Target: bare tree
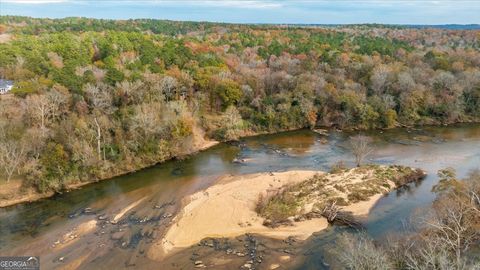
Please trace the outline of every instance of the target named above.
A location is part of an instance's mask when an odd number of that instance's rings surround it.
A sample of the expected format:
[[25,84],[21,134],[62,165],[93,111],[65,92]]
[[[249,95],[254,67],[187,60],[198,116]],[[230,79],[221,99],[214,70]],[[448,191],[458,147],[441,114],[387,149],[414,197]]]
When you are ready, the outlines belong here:
[[26,152],[25,145],[22,140],[18,141],[9,139],[6,135],[5,127],[2,126],[0,130],[0,168],[4,173],[6,177],[6,181],[9,182],[14,173],[18,171],[20,166],[24,161]]
[[52,121],[58,120],[67,109],[68,98],[66,95],[55,89],[53,89],[47,93],[43,95],[29,95],[24,102],[25,110],[31,121],[33,126],[38,126],[42,130],[42,134],[45,135],[45,132]]
[[115,107],[113,105],[113,101],[111,88],[107,85],[103,84],[95,85],[88,84],[84,89],[90,102],[90,107],[92,111],[93,116],[92,118],[93,128],[96,134],[96,140],[97,156],[99,160],[105,160],[105,154],[104,149],[102,155],[102,140],[105,144],[105,135],[104,135],[108,121],[100,121],[115,111]]
[[353,155],[354,153],[355,161],[357,166],[360,167],[365,159],[366,158],[370,155],[373,150],[371,147],[371,140],[369,137],[362,135],[357,135],[350,138],[350,145]]
[[375,68],[371,77],[372,85],[372,87],[376,94],[382,94],[389,82],[389,76],[391,71],[389,67],[385,65],[380,65],[376,67]]
[[163,93],[162,82],[162,78],[160,75],[153,73],[154,74],[147,72],[144,74],[144,78],[142,81],[144,85],[140,88],[138,89],[144,92],[143,97],[143,102],[154,102],[165,101],[165,98]]
[[113,100],[112,96],[111,89],[108,85],[104,84],[93,85],[89,84],[85,86],[84,92],[86,92],[90,107],[94,111],[101,112],[105,114],[109,114],[113,113],[115,108],[112,104]]
[[79,163],[86,167],[93,167],[98,165],[98,151],[96,142],[96,133],[94,120],[89,117],[80,124],[74,127],[73,126],[63,125],[65,129],[65,133],[70,134],[66,139],[66,144],[67,148],[71,150],[71,159],[75,162]]
[[133,82],[125,81],[116,84],[116,94],[120,97],[126,102],[141,103],[145,101],[145,91],[141,90],[144,85],[141,81],[138,80]]
[[172,99],[177,89],[178,85],[178,83],[176,79],[172,77],[168,76],[166,76],[162,79],[161,84],[161,88],[167,102]]
[[394,268],[386,252],[380,247],[376,246],[374,242],[367,236],[363,234],[355,235],[346,234],[342,235],[337,243],[340,247],[340,250],[338,258],[347,269],[356,270],[363,270],[368,269],[372,270],[379,269],[385,270],[386,269],[394,269]]
[[242,117],[235,106],[229,106],[226,110],[222,118],[224,124],[225,130],[225,135],[224,135],[226,140],[234,140],[238,139],[239,135],[240,130],[241,131],[243,123]]
[[0,157],[1,167],[4,172],[6,176],[6,181],[9,182],[14,173],[18,170],[24,159],[24,145],[6,141],[0,141]]
[[467,181],[460,181],[456,179],[456,175],[452,169],[448,168],[438,172],[441,179],[440,183],[435,186],[433,191],[437,193],[437,198],[434,202],[430,211],[421,224],[423,226],[419,235],[421,240],[416,243],[413,251],[409,252],[407,259],[407,264],[412,269],[477,269],[470,266],[467,254],[472,246],[476,246],[480,238],[480,232],[478,229],[480,222],[480,203],[479,199],[480,189],[480,175],[476,172],[472,173]]
[[151,103],[139,105],[135,107],[135,113],[131,119],[131,129],[140,134],[143,139],[149,139],[160,133],[163,129],[162,114],[163,109],[160,103]]
[[440,194],[440,198],[434,202],[432,214],[424,221],[431,236],[437,239],[444,247],[454,255],[457,269],[462,269],[464,262],[464,254],[470,247],[473,244],[480,240],[480,232],[477,225],[480,224],[480,209],[478,201],[478,195],[480,191],[480,181],[471,176],[469,185],[455,180],[451,182],[452,189],[447,189]]
[[416,240],[412,238],[410,243],[404,243],[404,250],[394,250],[397,252],[405,253],[401,261],[403,261],[407,269],[437,269],[441,270],[456,269],[456,263],[452,261],[448,250],[441,239],[437,237],[429,237],[421,236],[421,238]]
[[94,117],[94,121],[96,129],[97,151],[98,159],[101,160],[102,160],[101,149],[101,143],[102,137],[101,128],[97,119],[97,117]]
[[61,119],[62,115],[68,112],[68,102],[69,98],[68,94],[67,89],[62,89],[58,86],[56,86],[46,94],[46,96],[48,103],[49,108],[48,113],[48,117],[53,121],[55,121]]
[[45,95],[31,95],[26,98],[25,102],[26,110],[30,118],[33,122],[32,125],[38,125],[42,131],[42,134],[45,134],[47,124],[48,125],[52,109],[50,99]]
[[395,265],[395,269],[430,269],[447,270],[454,269],[458,270],[479,269],[480,265],[470,254],[474,254],[478,248],[478,244],[480,240],[480,232],[479,228],[480,220],[480,172],[473,172],[465,181],[459,181],[451,170],[447,169],[439,172],[442,178],[441,188],[433,189],[437,196],[431,207],[422,216],[422,221],[418,223],[419,227],[413,227],[415,233],[398,236],[397,240],[390,241],[385,245],[377,246],[369,239],[361,236],[347,235],[339,239],[339,244],[342,250],[338,257],[347,269],[375,269],[377,263],[386,264],[380,269],[389,269],[388,262],[394,263],[389,267]]

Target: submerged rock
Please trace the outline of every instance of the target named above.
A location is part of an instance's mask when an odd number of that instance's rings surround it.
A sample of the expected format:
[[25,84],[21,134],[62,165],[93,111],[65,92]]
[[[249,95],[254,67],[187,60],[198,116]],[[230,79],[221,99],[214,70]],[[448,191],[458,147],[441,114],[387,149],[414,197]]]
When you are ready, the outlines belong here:
[[88,207],[86,208],[81,212],[84,214],[88,214],[86,215],[91,214],[95,214],[95,213],[92,208]]
[[245,263],[243,266],[244,269],[252,269],[252,264],[248,263]]
[[246,159],[240,158],[234,158],[232,162],[233,163],[237,164],[241,164],[246,162]]
[[118,240],[122,239],[122,238],[125,234],[125,232],[123,231],[118,231],[120,232],[116,232],[111,235],[111,239],[114,240]]

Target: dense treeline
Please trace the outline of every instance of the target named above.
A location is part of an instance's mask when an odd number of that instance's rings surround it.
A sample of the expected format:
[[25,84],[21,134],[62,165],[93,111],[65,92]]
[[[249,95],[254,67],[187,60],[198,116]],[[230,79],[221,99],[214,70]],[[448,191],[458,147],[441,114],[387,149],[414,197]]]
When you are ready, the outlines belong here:
[[149,20],[112,21],[75,18],[57,20],[4,16],[0,20],[0,76],[14,81],[13,95],[3,96],[1,102],[0,153],[3,170],[8,179],[18,174],[40,190],[59,190],[71,183],[101,178],[136,169],[191,151],[199,146],[205,133],[207,137],[228,140],[246,134],[319,126],[335,126],[341,128],[388,128],[402,125],[431,124],[476,121],[480,118],[480,55],[478,48],[479,31],[422,30],[361,27],[327,29],[271,26],[257,26]]
[[205,30],[221,24],[216,24],[204,22],[200,23],[196,22],[182,22],[148,19],[113,20],[103,19],[92,20],[87,18],[72,17],[63,19],[37,19],[28,17],[14,16],[1,16],[0,23],[9,25],[12,31],[17,33],[28,34],[50,33],[66,31],[75,32],[79,32],[94,31],[98,32],[103,31],[124,31],[128,32],[143,31],[149,31],[155,34],[164,34],[168,35],[185,34],[192,31],[201,30]]

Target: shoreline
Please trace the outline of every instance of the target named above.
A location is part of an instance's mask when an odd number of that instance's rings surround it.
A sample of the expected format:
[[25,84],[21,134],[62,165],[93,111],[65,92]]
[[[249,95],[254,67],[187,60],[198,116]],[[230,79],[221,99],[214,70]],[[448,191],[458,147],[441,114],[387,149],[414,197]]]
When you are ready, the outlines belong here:
[[[180,159],[194,155],[207,150],[223,142],[214,140],[204,140],[204,143],[190,152],[175,156],[168,159],[144,166],[133,170],[123,171],[115,174],[109,175],[103,178],[78,183],[74,183],[67,186],[65,192],[69,192],[83,187],[92,184],[113,179],[114,178],[127,175],[156,166],[175,159]],[[36,192],[31,186],[27,189],[28,194],[23,194],[20,196],[4,200],[0,199],[0,208],[4,208],[13,206],[24,203],[30,203],[55,196],[58,193],[51,191],[40,193]],[[257,136],[277,134],[277,133],[294,131],[306,129],[304,128],[293,128],[295,129],[290,129],[268,132],[247,132],[238,139],[248,138]],[[4,185],[8,183],[0,184],[0,188]]]
[[[320,171],[298,171],[293,171],[270,173],[261,173],[233,176],[224,176],[219,178],[217,183],[204,190],[184,198],[182,210],[174,218],[171,225],[167,230],[164,236],[152,245],[146,254],[150,259],[158,261],[184,249],[195,245],[205,238],[231,238],[250,233],[281,240],[291,237],[304,241],[314,234],[327,228],[329,224],[326,218],[320,217],[294,222],[292,226],[281,226],[274,228],[264,226],[264,219],[254,210],[260,195],[266,191],[278,189],[285,186],[299,184],[313,177],[331,175]],[[343,210],[351,212],[355,216],[367,216],[379,199],[383,197],[385,193],[379,193],[369,197],[367,200],[356,202],[344,207]],[[392,182],[391,188],[386,188],[385,192],[389,192],[395,188]],[[337,182],[345,179],[338,179]]]
[[[187,157],[209,149],[210,148],[223,142],[212,140],[205,140],[206,143],[188,153],[172,157],[166,160],[161,161],[132,170],[124,171],[98,179],[72,184],[67,186],[66,192],[81,188],[88,185],[126,175],[130,174],[159,165],[170,160]],[[4,200],[0,199],[0,208],[4,208],[24,203],[29,203],[55,196],[58,193],[52,192],[41,193],[35,192],[33,188],[29,188],[27,191],[29,193],[13,198]],[[433,124],[413,125],[414,126],[399,125],[391,128],[373,129],[365,129],[368,130],[381,130],[402,129],[406,129],[428,127],[441,127],[457,125],[471,125],[480,124],[480,121],[463,121],[461,122],[456,122],[444,124],[440,123]],[[268,132],[246,132],[238,139],[252,138],[252,137],[275,134],[283,132],[289,132],[306,129],[307,128],[292,128],[294,129],[279,130]],[[328,130],[336,128],[333,126],[319,126],[315,129],[326,129]],[[347,131],[353,131],[366,130],[364,129],[351,128],[349,129],[341,129]],[[0,185],[0,189],[4,183]]]
[[[182,155],[176,156],[166,160],[157,162],[157,163],[149,165],[129,171],[125,171],[110,175],[104,178],[84,182],[76,183],[67,186],[65,192],[69,192],[83,187],[92,184],[113,179],[119,177],[137,172],[146,169],[150,168],[168,161],[180,158],[184,158],[189,156],[194,155],[200,152],[205,151],[219,144],[219,141],[209,140],[204,143],[190,152]],[[15,198],[4,200],[0,200],[0,208],[4,208],[14,206],[18,204],[26,203],[30,203],[55,196],[57,193],[50,191],[51,192],[41,193],[35,192],[33,188],[28,188],[27,193]],[[0,187],[0,189],[3,185],[7,185],[7,183],[3,183]]]

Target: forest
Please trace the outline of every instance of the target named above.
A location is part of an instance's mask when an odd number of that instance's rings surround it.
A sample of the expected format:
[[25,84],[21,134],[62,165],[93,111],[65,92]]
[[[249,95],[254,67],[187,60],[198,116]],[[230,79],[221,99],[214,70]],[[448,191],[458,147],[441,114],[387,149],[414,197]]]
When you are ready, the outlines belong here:
[[242,136],[303,128],[330,127],[341,129],[381,129],[405,126],[449,124],[463,122],[478,122],[480,118],[480,30],[417,29],[376,25],[355,25],[334,27],[226,24],[153,20],[102,20],[81,18],[45,19],[11,16],[0,16],[0,78],[14,81],[13,91],[0,97],[0,160],[4,180],[21,179],[25,187],[33,187],[39,192],[60,192],[73,184],[98,180],[129,172],[196,151],[200,137],[222,141],[234,140]]

